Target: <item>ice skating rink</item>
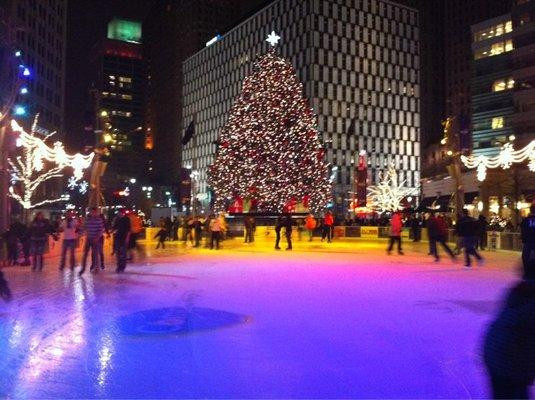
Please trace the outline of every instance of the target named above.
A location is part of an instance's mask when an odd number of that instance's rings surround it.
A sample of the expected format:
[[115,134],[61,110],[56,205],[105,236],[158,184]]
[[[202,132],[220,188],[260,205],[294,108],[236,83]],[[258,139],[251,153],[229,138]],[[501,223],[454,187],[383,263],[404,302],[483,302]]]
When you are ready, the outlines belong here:
[[481,355],[481,340],[487,324],[499,307],[504,291],[517,279],[518,253],[484,253],[486,265],[467,270],[445,258],[437,264],[427,255],[426,245],[406,244],[406,256],[386,256],[383,243],[319,244],[289,252],[225,243],[222,251],[184,249],[181,245],[172,245],[162,251],[153,251],[128,267],[126,274],[116,275],[110,266],[105,271],[80,278],[69,271],[60,272],[52,259],[41,273],[33,273],[26,267],[10,267],[3,270],[12,287],[14,298],[11,303],[0,303],[0,397],[5,398],[401,398],[481,398],[490,396]]

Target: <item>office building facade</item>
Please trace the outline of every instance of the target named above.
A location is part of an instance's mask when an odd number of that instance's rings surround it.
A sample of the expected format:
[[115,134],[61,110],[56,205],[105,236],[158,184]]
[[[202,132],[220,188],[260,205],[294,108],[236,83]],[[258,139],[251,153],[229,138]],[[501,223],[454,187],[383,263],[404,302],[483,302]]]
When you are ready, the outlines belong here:
[[97,129],[97,136],[94,140],[104,142],[110,151],[109,173],[120,179],[139,178],[146,173],[146,159],[144,155],[144,147],[145,137],[143,129],[144,117],[145,70],[141,47],[141,22],[113,19],[108,25],[107,38],[96,44],[92,52],[92,62],[94,66],[95,78],[90,94],[94,101],[92,105]]
[[392,161],[397,166],[400,179],[406,180],[408,186],[417,187],[420,177],[418,14],[416,10],[393,2],[376,0],[340,1],[315,0],[304,2],[296,0],[279,0],[266,7],[184,62],[184,90],[183,123],[187,125],[195,116],[196,129],[193,139],[183,148],[183,164],[195,172],[195,195],[202,201],[209,202],[210,193],[207,183],[207,168],[214,160],[219,132],[226,122],[230,108],[240,92],[243,79],[251,73],[254,59],[268,50],[267,36],[274,29],[282,38],[276,49],[279,54],[291,61],[304,88],[304,93],[318,118],[318,129],[326,150],[327,162],[339,168],[333,184],[336,202],[344,202],[353,188],[352,179],[355,159],[360,150],[367,151],[371,183],[377,183],[380,174]]
[[60,139],[64,133],[65,58],[66,54],[66,0],[37,1],[33,0],[6,0],[0,5],[4,10],[12,25],[16,30],[16,40],[22,62],[30,69],[30,75],[27,80],[27,93],[19,95],[18,104],[22,107],[17,118],[29,129],[35,115],[39,114],[39,127],[42,133],[57,131]]
[[471,90],[471,96],[472,146],[474,154],[480,154],[489,156],[496,155],[503,144],[507,142],[513,137],[512,116],[514,112],[513,97],[514,80],[512,75],[513,27],[510,13],[480,23],[472,26],[473,72]]
[[182,114],[183,85],[182,62],[190,56],[204,47],[206,42],[234,22],[240,13],[240,4],[246,0],[162,0],[156,3],[144,24],[145,35],[144,54],[147,64],[146,124],[145,128],[146,136],[145,146],[149,153],[150,171],[153,180],[160,184],[177,186],[180,180],[181,150],[180,136],[184,129]]

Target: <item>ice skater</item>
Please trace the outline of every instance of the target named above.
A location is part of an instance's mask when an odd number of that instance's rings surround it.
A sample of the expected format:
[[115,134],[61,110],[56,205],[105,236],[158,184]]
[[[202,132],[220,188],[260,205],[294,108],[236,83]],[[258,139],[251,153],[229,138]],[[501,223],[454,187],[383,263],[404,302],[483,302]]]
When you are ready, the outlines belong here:
[[10,301],[12,297],[11,291],[8,283],[4,276],[3,272],[0,269],[0,297],[6,301]]
[[292,234],[292,219],[290,215],[285,215],[282,222],[285,229],[285,235],[287,243],[287,246],[285,250],[292,250],[292,242],[291,238]]
[[221,238],[221,235],[223,230],[221,222],[221,218],[216,217],[212,216],[209,227],[210,229],[211,236],[210,245],[210,249],[214,249],[214,248],[218,251]]
[[397,250],[399,255],[403,255],[402,247],[401,236],[403,225],[402,219],[400,213],[396,211],[392,216],[390,224],[390,238],[389,245],[387,249],[387,254],[390,255],[394,245],[397,241]]
[[529,399],[528,388],[535,382],[535,259],[523,266],[523,279],[510,290],[496,319],[490,325],[485,336],[484,347],[484,360],[490,378],[493,398],[498,399]]
[[105,228],[104,223],[100,215],[98,208],[94,207],[91,210],[89,215],[85,222],[84,230],[86,235],[83,252],[82,261],[82,268],[79,273],[80,277],[85,272],[89,251],[91,251],[91,263],[90,270],[92,271],[97,269],[99,265],[101,239],[104,234]]
[[154,237],[154,239],[158,238],[158,242],[156,248],[157,249],[161,248],[160,247],[161,245],[162,249],[165,249],[165,240],[167,239],[168,233],[167,229],[166,229],[165,225],[162,225],[157,233]]
[[244,242],[246,243],[250,243],[254,242],[254,234],[256,227],[256,222],[254,217],[252,216],[246,216],[244,219],[245,238]]
[[428,220],[428,233],[430,245],[430,252],[434,257],[437,263],[440,259],[437,246],[437,243],[441,244],[444,249],[449,256],[455,261],[456,258],[453,252],[449,247],[446,242],[447,234],[447,224],[442,216],[435,216],[434,212],[432,212]]
[[33,253],[33,262],[32,271],[42,271],[43,267],[43,258],[45,250],[48,240],[48,234],[54,233],[50,224],[48,220],[45,219],[42,212],[38,212],[35,217],[30,228],[30,232],[31,246]]
[[131,223],[129,218],[125,214],[124,209],[119,210],[113,226],[114,236],[114,243],[115,251],[117,259],[117,265],[116,272],[121,274],[125,270],[127,263],[127,249],[128,249],[131,231]]
[[478,238],[478,226],[477,221],[468,215],[468,210],[463,209],[463,213],[456,226],[456,233],[460,239],[461,247],[464,248],[465,260],[465,268],[471,268],[471,260],[470,256],[474,256],[478,263],[482,263],[483,259],[479,254],[475,248]]
[[522,260],[525,271],[531,264],[535,265],[535,205],[530,206],[530,213],[527,217],[522,220],[521,225],[521,239],[523,244],[522,255]]
[[60,264],[59,269],[63,270],[65,266],[67,253],[71,254],[70,255],[69,259],[70,261],[70,269],[73,270],[75,266],[75,255],[76,245],[80,228],[78,225],[77,221],[74,217],[72,211],[68,211],[65,219],[59,225],[58,231],[63,232],[63,239],[61,253]]
[[317,222],[313,214],[309,214],[305,219],[305,226],[309,236],[309,241],[312,241],[313,239],[313,235],[315,227],[316,229]]

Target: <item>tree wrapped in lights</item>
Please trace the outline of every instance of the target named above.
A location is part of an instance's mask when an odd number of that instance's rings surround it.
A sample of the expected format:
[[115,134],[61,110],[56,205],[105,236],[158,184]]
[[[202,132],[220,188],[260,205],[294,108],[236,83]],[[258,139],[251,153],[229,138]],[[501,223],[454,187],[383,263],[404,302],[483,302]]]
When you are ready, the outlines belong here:
[[402,209],[401,203],[404,198],[417,193],[417,189],[405,187],[406,181],[404,180],[400,182],[398,178],[397,172],[393,164],[391,164],[386,172],[387,173],[380,173],[380,181],[378,185],[368,187],[369,200],[372,208],[381,212],[394,212]]
[[487,169],[501,168],[505,170],[509,169],[514,164],[521,163],[528,160],[528,167],[530,171],[535,172],[535,139],[521,149],[515,151],[511,143],[506,143],[501,149],[498,155],[493,157],[489,157],[482,155],[476,156],[472,155],[468,156],[461,156],[461,159],[465,166],[470,169],[477,168],[477,177],[479,181],[483,181],[486,179]]
[[323,209],[330,200],[331,192],[331,185],[327,177],[327,165],[325,161],[325,152],[319,140],[314,114],[303,95],[302,85],[298,80],[291,64],[271,50],[255,61],[253,73],[244,80],[241,94],[232,107],[227,123],[220,133],[218,153],[209,171],[209,181],[216,195],[215,209],[224,210],[228,202],[238,199],[246,199],[254,202],[259,212],[283,212],[292,207],[288,204],[302,203],[311,210],[316,211]]
[[80,154],[68,155],[65,151],[63,144],[59,141],[50,146],[45,142],[56,133],[54,132],[43,138],[38,137],[36,130],[38,117],[36,116],[30,133],[26,132],[15,120],[11,120],[11,128],[13,132],[18,134],[17,146],[21,147],[21,154],[14,159],[7,159],[11,169],[11,180],[10,195],[20,203],[24,209],[31,209],[46,204],[64,200],[63,196],[35,202],[34,195],[39,186],[51,179],[65,177],[64,171],[68,168],[73,170],[70,182],[82,180],[84,170],[90,166],[93,158],[93,154],[87,155]]

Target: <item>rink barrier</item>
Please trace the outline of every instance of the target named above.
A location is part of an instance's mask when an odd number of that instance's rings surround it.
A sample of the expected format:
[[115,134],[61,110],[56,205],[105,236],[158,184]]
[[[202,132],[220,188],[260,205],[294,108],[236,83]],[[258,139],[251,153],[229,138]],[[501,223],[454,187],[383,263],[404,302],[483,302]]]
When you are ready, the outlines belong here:
[[[367,240],[388,239],[390,234],[390,227],[386,226],[335,226],[333,229],[333,237],[340,239],[360,239]],[[487,234],[487,247],[491,250],[506,250],[521,251],[522,246],[520,234],[515,232],[501,232],[489,231]],[[257,226],[255,233],[255,239],[274,240],[275,236],[275,231],[273,226]],[[244,238],[244,230],[243,225],[237,224],[233,224],[225,235],[229,238]],[[155,241],[154,235],[158,232],[159,228],[148,227],[140,239],[149,238],[148,242]],[[308,237],[308,233],[306,229],[299,230],[296,226],[292,230],[292,240],[299,240],[299,237]],[[456,245],[458,239],[452,228],[448,232],[447,242]],[[402,234],[402,238],[406,240],[412,240],[413,237],[411,228],[403,228]],[[426,227],[421,229],[421,241],[425,243],[429,241]],[[314,229],[313,237],[321,237],[322,233],[320,228]],[[181,227],[178,232],[179,240],[184,240],[184,234]]]

